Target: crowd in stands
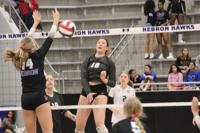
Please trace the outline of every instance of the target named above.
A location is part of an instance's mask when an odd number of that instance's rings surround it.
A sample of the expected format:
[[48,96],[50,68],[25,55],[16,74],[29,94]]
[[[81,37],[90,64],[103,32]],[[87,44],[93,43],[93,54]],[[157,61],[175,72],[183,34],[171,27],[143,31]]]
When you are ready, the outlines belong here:
[[[165,9],[165,5],[166,1],[164,0],[158,0],[158,4],[156,8],[155,1],[153,0],[146,0],[144,7],[144,14],[147,18],[147,22],[146,22],[145,26],[149,27],[150,26],[161,26],[174,25],[176,20],[177,20],[178,24],[180,25],[184,24],[184,18],[186,14],[186,8],[185,1],[183,0],[169,0],[169,4],[167,10]],[[154,33],[147,34],[147,39],[145,47],[145,52],[144,59],[151,59],[155,58],[154,49],[154,39],[156,35],[157,42],[159,49],[159,54],[158,59],[164,59],[165,57],[168,59],[174,59],[173,52],[172,44],[169,33],[164,32],[166,33],[164,33],[160,33],[152,34]],[[178,43],[184,43],[182,33],[179,33],[178,36]],[[166,45],[169,54],[166,57],[163,53],[163,45]]]
[[[199,62],[199,58],[196,58],[196,61],[193,61],[189,54],[189,49],[187,48],[183,48],[181,51],[181,55],[177,57],[176,61],[170,66],[168,74],[168,82],[167,86],[168,90],[174,91],[179,90],[184,90],[199,89],[199,83],[187,83],[188,82],[200,82],[200,75],[199,64],[197,66],[195,62]],[[136,91],[150,91],[154,90],[154,91],[159,89],[159,86],[154,84],[152,84],[158,82],[157,75],[157,73],[155,72],[150,64],[148,64],[144,66],[144,73],[142,74],[138,74],[136,70],[132,69],[129,70],[129,73],[130,81],[129,85],[136,89]],[[182,83],[180,82],[186,82],[186,83]]]
[[[4,0],[5,10],[9,12],[9,6],[12,5],[18,12],[24,23],[29,30],[32,27],[33,23],[33,19],[32,15],[35,10],[38,10],[39,6],[38,0],[9,0],[11,1]],[[40,23],[37,28],[38,30],[42,30],[42,28],[41,23]]]

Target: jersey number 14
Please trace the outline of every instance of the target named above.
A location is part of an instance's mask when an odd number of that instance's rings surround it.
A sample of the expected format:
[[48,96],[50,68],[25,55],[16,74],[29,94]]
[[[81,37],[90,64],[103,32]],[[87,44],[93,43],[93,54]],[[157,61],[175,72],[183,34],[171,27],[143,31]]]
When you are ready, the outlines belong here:
[[28,69],[33,69],[33,64],[32,59],[28,59],[26,63],[24,62],[23,61],[22,70],[25,70],[26,67],[30,68]]

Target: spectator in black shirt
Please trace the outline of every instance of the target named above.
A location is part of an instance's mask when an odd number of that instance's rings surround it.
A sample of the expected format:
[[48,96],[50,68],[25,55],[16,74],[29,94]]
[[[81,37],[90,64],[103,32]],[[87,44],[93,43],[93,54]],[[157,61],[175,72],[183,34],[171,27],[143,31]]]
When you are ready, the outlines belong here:
[[178,66],[183,74],[187,72],[188,68],[189,65],[191,61],[192,61],[190,56],[189,53],[189,49],[187,48],[183,48],[181,51],[181,55],[177,57],[176,62],[175,61],[176,66]]
[[140,88],[140,85],[135,85],[133,84],[137,84],[141,83],[141,78],[140,80],[141,76],[135,71],[137,70],[131,69],[130,69],[128,73],[129,75],[130,81],[132,81],[133,85],[131,86],[137,90]]
[[[80,96],[78,105],[101,104],[107,104],[107,85],[111,87],[114,87],[116,83],[116,70],[114,62],[109,58],[108,59],[107,55],[109,48],[109,44],[107,39],[100,38],[96,43],[96,53],[90,56],[85,59],[81,66],[81,76],[82,88],[83,86],[82,92]],[[91,109],[78,109],[77,112],[76,126],[75,133],[84,133],[85,128]],[[98,133],[108,133],[108,131],[105,125],[104,126],[105,116],[105,108],[101,109],[92,109],[94,116],[95,121],[96,129]]]
[[125,115],[126,113],[127,118],[123,120],[120,121],[114,125],[112,129],[112,133],[146,133],[146,132],[143,125],[140,120],[140,119],[143,115],[143,108],[141,102],[135,97],[129,97],[125,102],[123,108]]
[[22,83],[22,98],[21,96],[22,111],[24,120],[25,128],[28,133],[35,133],[36,131],[36,119],[37,117],[42,128],[43,133],[53,133],[53,130],[52,117],[50,105],[46,96],[45,95],[45,88],[46,80],[44,74],[44,59],[53,41],[54,34],[55,34],[57,30],[57,26],[60,18],[60,15],[56,8],[52,13],[53,17],[53,24],[49,33],[48,37],[43,44],[39,49],[37,49],[36,42],[31,36],[34,32],[41,20],[41,16],[39,12],[35,11],[33,14],[34,23],[28,34],[29,36],[24,38],[20,42],[19,48],[15,51],[11,49],[6,49],[5,53],[6,59],[6,60],[11,61],[13,62],[16,69],[20,71]]
[[[170,24],[173,25],[174,25],[176,20],[177,20],[179,25],[185,24],[184,23],[184,17],[186,14],[186,5],[184,0],[170,0],[170,2],[168,6],[168,11],[170,15]],[[180,32],[178,35],[178,42],[180,43],[184,43],[183,38],[183,36]]]
[[[155,12],[155,4],[154,0],[146,0],[145,4],[144,5],[144,14],[147,18],[147,21],[145,26],[155,26],[154,14]],[[145,48],[145,54],[144,59],[153,59],[154,57],[153,49],[154,39],[155,34],[153,33],[149,33],[148,35],[147,33],[147,38]]]
[[[64,105],[64,102],[62,97],[59,93],[55,92],[55,81],[52,75],[46,75],[46,88],[45,90],[48,100],[49,101],[51,106],[56,107]],[[65,110],[52,110],[53,127],[53,133],[62,133],[62,118],[63,116],[68,118],[72,120],[73,121],[75,121],[76,118],[75,115],[70,112],[71,111]],[[37,133],[42,133],[42,131],[39,125],[39,123],[37,123]]]

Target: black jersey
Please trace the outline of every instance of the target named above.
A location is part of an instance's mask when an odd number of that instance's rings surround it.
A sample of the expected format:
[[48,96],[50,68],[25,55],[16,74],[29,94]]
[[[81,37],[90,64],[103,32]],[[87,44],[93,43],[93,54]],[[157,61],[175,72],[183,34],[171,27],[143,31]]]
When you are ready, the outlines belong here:
[[88,82],[91,81],[100,81],[101,83],[100,75],[101,71],[106,71],[109,80],[107,85],[111,87],[114,87],[116,82],[116,70],[114,62],[109,58],[106,56],[98,58],[94,57],[96,56],[94,55],[91,56],[86,58],[84,62],[82,63],[81,68],[81,80],[83,88],[87,91],[86,93],[90,92],[91,90],[91,89]]
[[162,11],[159,10],[155,12],[154,15],[155,22],[156,26],[160,26],[168,21],[166,20],[169,20],[169,14],[166,10],[162,10]]
[[186,12],[186,8],[185,1],[181,0],[179,2],[179,0],[176,2],[171,1],[168,6],[168,11],[169,13],[173,13],[180,14]]
[[49,37],[48,37],[39,49],[33,53],[29,55],[29,57],[26,63],[24,63],[20,72],[21,76],[22,82],[23,93],[39,91],[42,90],[43,92],[45,88],[46,80],[44,74],[44,60],[45,56],[47,53],[53,41],[53,39]]
[[[62,133],[62,118],[64,115],[65,111],[61,110],[52,110],[52,114],[53,126],[53,133]],[[56,107],[64,105],[64,102],[62,97],[59,93],[55,92],[54,92],[52,97],[51,97],[47,95],[48,101],[49,101],[51,106],[55,106]],[[39,124],[37,124],[37,133],[42,133],[42,131]]]
[[178,65],[180,67],[189,66],[190,62],[192,61],[191,58],[192,57],[189,57],[185,58],[181,56],[178,56],[175,63],[177,67]]
[[135,121],[131,120],[131,118],[127,118],[127,119],[122,120],[117,123],[113,126],[112,131],[111,133],[141,133],[141,131],[139,127],[136,123]]

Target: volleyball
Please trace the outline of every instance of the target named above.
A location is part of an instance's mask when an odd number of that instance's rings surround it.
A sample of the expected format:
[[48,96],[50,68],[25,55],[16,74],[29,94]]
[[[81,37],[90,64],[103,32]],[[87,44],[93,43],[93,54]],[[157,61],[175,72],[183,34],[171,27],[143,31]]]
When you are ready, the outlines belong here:
[[58,29],[58,30],[63,36],[72,37],[73,36],[76,29],[76,27],[75,23],[70,20],[64,20],[59,24]]

